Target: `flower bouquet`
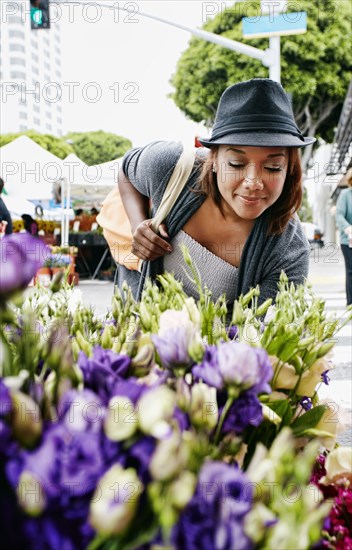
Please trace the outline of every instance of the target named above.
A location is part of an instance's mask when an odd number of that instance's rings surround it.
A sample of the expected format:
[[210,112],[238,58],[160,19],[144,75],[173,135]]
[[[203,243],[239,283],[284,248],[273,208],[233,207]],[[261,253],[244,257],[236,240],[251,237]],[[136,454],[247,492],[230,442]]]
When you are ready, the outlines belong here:
[[329,404],[320,404],[316,388],[329,380],[326,372],[333,368],[328,356],[338,329],[352,317],[350,309],[342,320],[327,318],[322,300],[314,296],[308,285],[295,287],[282,275],[275,304],[260,301],[260,289],[254,289],[235,303],[230,319],[225,296],[213,303],[210,292],[204,288],[186,250],[183,257],[191,267],[200,298],[197,302],[184,293],[181,285],[169,273],[159,277],[158,284],[147,283],[141,302],[135,302],[128,288],[113,297],[111,311],[100,319],[80,301],[79,294],[62,281],[55,280],[49,289],[37,287],[25,299],[21,294],[46,251],[43,244],[24,236],[2,240],[0,247],[1,260],[6,266],[0,277],[1,353],[3,361],[0,383],[0,519],[1,539],[6,548],[118,550],[156,548],[235,550],[257,548],[348,548],[352,527],[344,520],[350,508],[351,460],[340,457],[335,468],[335,437],[339,426]]

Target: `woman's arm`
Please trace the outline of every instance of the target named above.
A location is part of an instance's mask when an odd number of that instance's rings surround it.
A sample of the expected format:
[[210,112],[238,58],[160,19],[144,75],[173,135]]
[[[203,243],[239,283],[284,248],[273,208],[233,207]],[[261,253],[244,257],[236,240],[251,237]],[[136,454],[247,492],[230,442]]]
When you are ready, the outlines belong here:
[[[172,251],[172,247],[166,240],[155,234],[150,227],[151,221],[149,217],[149,198],[144,195],[137,190],[126,176],[121,168],[118,177],[118,184],[121,198],[130,221],[133,239],[132,244],[132,252],[138,257],[144,260],[152,261]],[[167,239],[168,237],[167,230],[165,224],[160,224],[159,229],[160,235]]]

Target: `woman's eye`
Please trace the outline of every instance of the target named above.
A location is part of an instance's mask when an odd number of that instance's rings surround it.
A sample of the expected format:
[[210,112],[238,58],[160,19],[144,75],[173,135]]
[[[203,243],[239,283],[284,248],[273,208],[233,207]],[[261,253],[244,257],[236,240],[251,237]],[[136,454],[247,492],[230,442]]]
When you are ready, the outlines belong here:
[[282,168],[280,167],[265,167],[266,170],[270,172],[278,172],[282,171]]
[[233,162],[229,161],[229,166],[233,167],[234,168],[241,169],[239,168],[244,168],[244,164]]

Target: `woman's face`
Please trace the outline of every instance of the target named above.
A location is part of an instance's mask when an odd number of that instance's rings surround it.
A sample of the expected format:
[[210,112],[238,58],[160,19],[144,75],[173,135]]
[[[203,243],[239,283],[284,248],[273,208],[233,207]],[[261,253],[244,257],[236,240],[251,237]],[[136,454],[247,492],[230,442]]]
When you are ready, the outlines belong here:
[[235,213],[235,219],[253,220],[258,217],[278,199],[282,192],[287,172],[288,160],[288,150],[284,147],[259,147],[220,145],[217,150],[214,162],[214,167],[216,171],[218,186],[222,199],[224,213],[232,217]]

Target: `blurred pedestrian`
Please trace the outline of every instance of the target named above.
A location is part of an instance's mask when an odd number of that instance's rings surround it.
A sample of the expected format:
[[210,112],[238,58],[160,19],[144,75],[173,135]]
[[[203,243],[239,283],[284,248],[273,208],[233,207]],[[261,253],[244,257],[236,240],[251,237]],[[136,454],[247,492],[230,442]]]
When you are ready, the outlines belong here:
[[37,236],[38,234],[39,226],[38,228],[38,223],[28,214],[22,214],[22,218],[24,223],[24,226],[25,230],[33,236]]
[[352,168],[346,173],[348,188],[341,191],[336,206],[336,224],[340,234],[340,243],[345,263],[346,289],[347,305],[352,304]]
[[5,231],[6,234],[11,234],[13,230],[12,221],[10,213],[7,208],[1,196],[4,186],[4,181],[0,176],[0,222],[7,222],[6,228]]

